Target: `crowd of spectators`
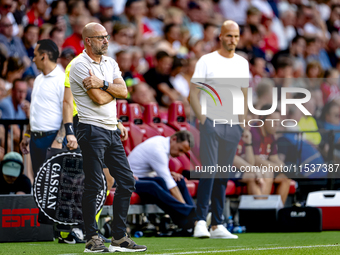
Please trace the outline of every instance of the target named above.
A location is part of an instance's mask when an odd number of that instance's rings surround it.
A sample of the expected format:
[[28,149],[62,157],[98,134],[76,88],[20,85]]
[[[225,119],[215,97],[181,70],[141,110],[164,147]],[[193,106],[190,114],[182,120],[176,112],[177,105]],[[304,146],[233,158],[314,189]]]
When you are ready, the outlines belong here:
[[[190,79],[194,72],[197,60],[202,56],[219,48],[219,29],[224,20],[229,19],[236,21],[240,26],[240,40],[235,52],[249,60],[250,85],[253,89],[254,105],[257,110],[272,102],[272,89],[284,87],[300,87],[308,89],[312,95],[312,99],[304,106],[314,115],[306,117],[294,109],[289,109],[289,117],[296,120],[300,131],[313,131],[321,128],[336,130],[340,130],[340,91],[339,87],[340,57],[340,0],[319,0],[315,1],[293,0],[169,0],[74,0],[67,1],[37,0],[0,0],[0,107],[2,119],[24,119],[29,118],[30,97],[34,79],[39,73],[33,61],[34,55],[34,48],[38,40],[49,38],[55,42],[61,54],[57,64],[63,71],[72,59],[84,50],[84,46],[81,35],[84,25],[90,22],[99,22],[105,27],[110,37],[108,55],[116,60],[121,70],[129,91],[128,100],[143,106],[150,102],[158,102],[161,112],[165,113],[172,102],[179,100],[183,102],[186,114],[190,117],[189,92]],[[325,160],[330,146],[326,136],[319,133],[309,133],[304,135],[306,145],[321,153]],[[278,153],[282,161],[289,162],[296,159],[279,143]],[[0,159],[4,157],[4,128],[0,127]],[[19,143],[20,130],[16,125],[13,129],[14,150]],[[334,142],[338,146],[340,134],[336,134]],[[340,152],[335,148],[335,156],[340,158]],[[294,147],[294,142],[287,137],[290,145]]]

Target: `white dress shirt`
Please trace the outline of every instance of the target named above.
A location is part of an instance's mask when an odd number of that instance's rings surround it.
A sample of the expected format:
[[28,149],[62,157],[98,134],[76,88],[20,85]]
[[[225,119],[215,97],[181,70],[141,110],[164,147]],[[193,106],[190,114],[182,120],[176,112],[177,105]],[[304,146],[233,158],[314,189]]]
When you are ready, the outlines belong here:
[[170,147],[170,137],[156,136],[148,139],[134,148],[128,157],[129,164],[135,176],[140,177],[138,178],[147,177],[158,176],[163,178],[169,190],[177,186],[176,182],[175,182],[170,173],[169,165]]
[[59,130],[62,122],[63,99],[64,95],[64,85],[65,75],[57,65],[55,69],[45,76],[43,73],[37,76],[34,82],[33,89],[31,97],[30,114],[30,125],[31,131],[35,132],[40,131],[46,132]]

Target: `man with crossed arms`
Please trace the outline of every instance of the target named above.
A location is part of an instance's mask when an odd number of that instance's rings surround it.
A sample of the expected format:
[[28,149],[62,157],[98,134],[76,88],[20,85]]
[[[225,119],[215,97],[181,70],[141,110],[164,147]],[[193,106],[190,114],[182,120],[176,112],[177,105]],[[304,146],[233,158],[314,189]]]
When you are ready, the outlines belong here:
[[[124,151],[120,138],[121,131],[117,128],[116,107],[116,98],[127,98],[127,89],[116,61],[103,55],[107,52],[109,36],[105,28],[97,23],[89,23],[84,28],[82,36],[85,48],[82,55],[75,59],[70,70],[70,80],[71,90],[78,109],[79,124],[76,138],[73,131],[72,116],[64,120],[69,149],[76,149],[79,143],[83,157],[83,168],[85,175],[85,186],[82,203],[83,209],[83,216],[87,240],[85,252],[105,252],[124,251],[133,252],[146,250],[146,246],[138,245],[126,235],[126,221],[131,195],[135,188],[135,181]],[[115,178],[117,185],[114,202],[112,229],[113,236],[108,250],[102,239],[98,237],[98,228],[95,220],[96,202],[96,197],[102,186],[101,175],[104,162],[108,167],[111,175]]]

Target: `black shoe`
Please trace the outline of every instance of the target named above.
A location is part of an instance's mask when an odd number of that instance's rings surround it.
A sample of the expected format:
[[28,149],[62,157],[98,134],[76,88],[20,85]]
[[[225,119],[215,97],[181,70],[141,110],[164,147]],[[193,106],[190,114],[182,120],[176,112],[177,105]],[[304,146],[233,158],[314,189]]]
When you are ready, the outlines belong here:
[[112,252],[117,252],[115,251],[124,252],[142,252],[147,250],[147,247],[143,245],[138,245],[131,239],[130,239],[127,235],[122,238],[118,240],[115,240],[114,237],[112,237],[110,246],[109,247],[109,251]]
[[99,231],[98,234],[99,238],[103,239],[104,243],[110,243],[111,241],[112,240],[108,239],[101,234]]
[[58,243],[77,244],[75,243],[86,243],[85,241],[81,239],[72,231],[66,238],[59,237]]
[[92,237],[86,244],[84,252],[98,253],[101,252],[109,252],[108,248],[105,246],[103,240],[97,236],[98,237]]

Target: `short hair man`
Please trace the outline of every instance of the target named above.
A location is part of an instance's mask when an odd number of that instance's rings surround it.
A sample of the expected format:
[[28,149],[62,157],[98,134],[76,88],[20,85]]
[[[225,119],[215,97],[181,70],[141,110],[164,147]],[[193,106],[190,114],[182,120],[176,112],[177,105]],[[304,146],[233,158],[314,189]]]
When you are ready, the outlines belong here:
[[[173,63],[173,59],[167,52],[163,51],[157,52],[155,57],[156,61],[156,65],[145,73],[144,76],[145,81],[157,92],[156,99],[159,105],[162,106],[171,105],[169,104],[177,99],[179,94],[173,87],[170,81],[170,76],[171,68]],[[165,99],[168,98],[168,100]]]
[[[0,101],[1,118],[3,119],[22,120],[30,118],[30,103],[25,99],[27,94],[27,82],[21,79],[17,79],[13,81],[13,86],[11,91],[11,95],[7,96],[7,97]],[[18,125],[13,125],[13,139],[15,147],[16,151],[20,142],[20,129]]]
[[5,47],[7,51],[9,56],[12,56],[21,58],[25,63],[28,66],[30,63],[26,50],[20,38],[16,36],[13,36],[13,24],[7,16],[2,16],[0,19],[0,43],[2,43]]
[[39,40],[34,51],[34,61],[38,69],[42,72],[35,80],[31,98],[30,117],[30,121],[23,139],[20,145],[21,151],[25,154],[31,153],[32,164],[35,177],[39,169],[45,160],[47,150],[49,147],[62,148],[62,144],[65,136],[62,121],[62,117],[64,90],[64,74],[61,69],[57,65],[57,60],[59,56],[59,51],[57,45],[50,39]]
[[10,152],[5,155],[1,164],[0,185],[0,194],[19,194],[17,195],[26,194],[31,194],[31,183],[28,177],[23,174],[24,169],[22,156],[16,152]]
[[4,119],[24,119],[29,118],[29,103],[25,100],[27,93],[27,82],[24,80],[20,79],[16,79],[13,83],[12,92],[11,90],[11,95],[3,99],[0,103],[0,109],[2,112],[1,118]]
[[[89,23],[84,28],[82,33],[85,49],[81,55],[73,61],[70,71],[70,84],[72,93],[77,106],[79,119],[77,135],[78,140],[74,136],[72,121],[72,116],[68,116],[65,125],[69,149],[76,149],[78,141],[83,154],[83,168],[85,175],[83,199],[82,200],[83,216],[86,232],[87,240],[85,252],[127,251],[132,252],[147,250],[146,246],[136,245],[126,234],[126,220],[131,194],[135,190],[133,174],[128,163],[124,149],[120,139],[120,134],[125,133],[126,129],[121,130],[117,128],[116,105],[116,98],[126,98],[127,94],[126,84],[122,78],[118,65],[112,58],[103,55],[107,53],[109,36],[105,28],[97,23]],[[112,227],[113,236],[109,250],[104,244],[102,239],[98,237],[98,228],[95,220],[96,202],[96,196],[103,186],[101,177],[104,161],[117,183],[117,189],[115,195],[113,211],[114,217]]]
[[[216,166],[217,164],[221,166],[231,166],[243,131],[242,127],[234,123],[243,122],[247,113],[247,100],[245,100],[244,107],[245,111],[243,115],[238,116],[230,112],[231,106],[227,103],[232,101],[225,93],[221,93],[223,104],[223,108],[217,110],[212,99],[207,100],[207,117],[201,113],[201,104],[198,98],[200,92],[203,85],[197,85],[196,82],[211,83],[208,85],[217,86],[222,89],[228,86],[228,82],[233,84],[233,89],[247,98],[247,87],[249,87],[249,66],[247,60],[240,56],[234,53],[239,40],[240,33],[238,24],[230,20],[228,20],[223,23],[219,37],[221,41],[222,47],[218,50],[203,56],[198,60],[192,80],[190,103],[194,111],[196,116],[201,121],[200,130],[200,154],[203,167]],[[194,233],[194,237],[228,238],[235,239],[239,237],[232,234],[222,225],[223,219],[222,217],[225,197],[225,193],[228,176],[222,176],[216,177],[216,171],[208,177],[201,178],[198,186],[197,201],[197,213],[198,221],[195,227]],[[210,199],[212,202],[212,226],[210,232],[207,230],[205,221],[208,213]],[[231,124],[213,126],[213,119],[225,119],[232,120],[233,124]]]
[[175,224],[187,229],[192,228],[194,224],[195,206],[186,186],[184,178],[181,174],[169,171],[169,155],[172,157],[178,157],[189,151],[194,145],[194,140],[193,135],[188,131],[184,130],[175,133],[170,137],[156,136],[148,139],[134,148],[128,156],[129,163],[134,174],[138,179],[136,182],[136,193],[140,194],[141,198],[150,201],[151,197],[153,202],[160,206],[164,211],[170,215]]
[[[63,109],[63,117],[64,123],[68,123],[73,122],[73,127],[74,133],[77,133],[77,129],[79,121],[77,107],[74,100],[71,90],[70,85],[69,74],[70,76],[70,70],[74,62],[79,56],[83,54],[82,52],[81,54],[71,60],[66,67],[65,72],[65,84],[64,82],[65,88],[64,94]],[[105,164],[103,166],[103,171],[106,179],[107,187],[107,195],[108,195],[114,183],[114,178],[110,174],[109,170]],[[61,232],[61,237],[60,235],[59,240],[62,244],[62,242],[68,241],[72,238],[74,238],[76,242],[83,242],[83,240],[79,240],[72,235],[66,232]],[[106,242],[111,242],[99,233],[97,234]],[[96,216],[96,221],[98,222],[101,213],[101,209]],[[74,53],[73,49],[69,48],[65,48],[64,51],[68,52],[72,51]],[[127,139],[127,131],[122,137],[123,141]],[[118,128],[122,129],[123,125],[119,121]],[[69,147],[72,144],[68,144]],[[63,52],[61,56],[62,59]]]

